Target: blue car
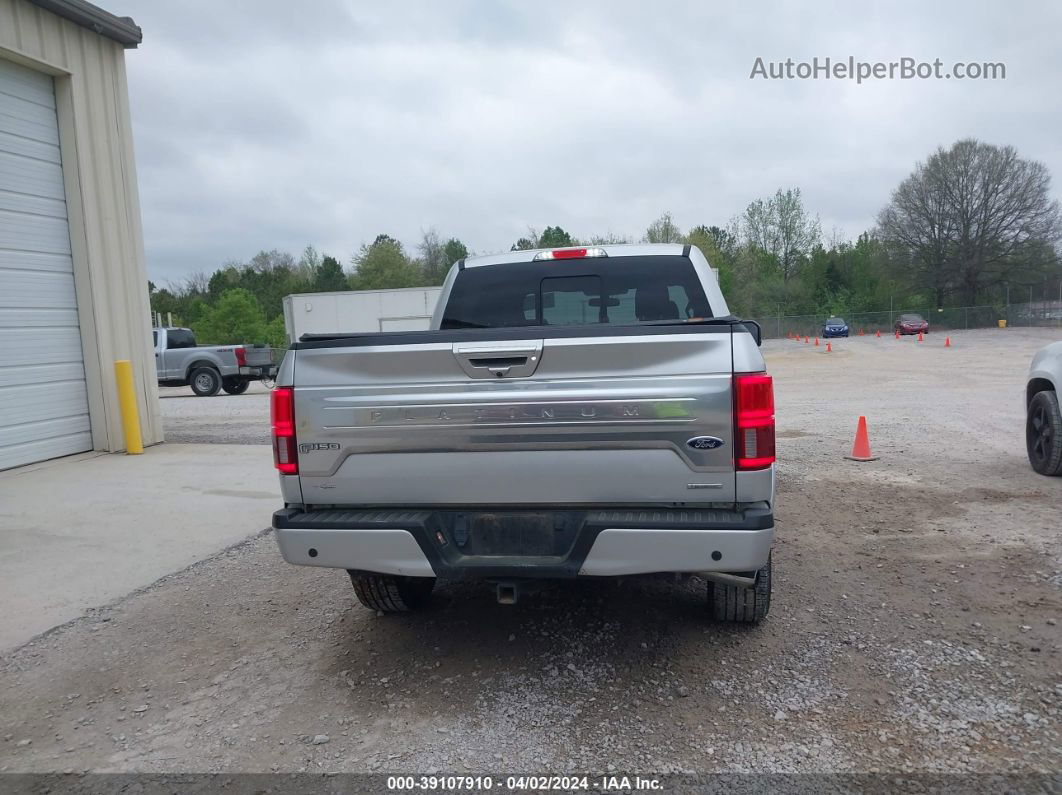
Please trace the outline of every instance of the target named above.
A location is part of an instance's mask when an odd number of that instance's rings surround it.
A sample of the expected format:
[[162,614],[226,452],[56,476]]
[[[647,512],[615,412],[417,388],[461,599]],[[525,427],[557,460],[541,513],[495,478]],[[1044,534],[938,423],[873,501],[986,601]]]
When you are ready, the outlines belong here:
[[841,337],[849,337],[849,327],[845,321],[839,317],[829,317],[823,327],[822,332],[822,338]]

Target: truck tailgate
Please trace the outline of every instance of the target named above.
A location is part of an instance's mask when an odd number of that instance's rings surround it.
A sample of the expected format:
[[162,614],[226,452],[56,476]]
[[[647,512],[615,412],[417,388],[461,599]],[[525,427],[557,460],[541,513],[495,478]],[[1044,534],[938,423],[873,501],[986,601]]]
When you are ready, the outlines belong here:
[[646,330],[544,334],[524,339],[497,339],[432,332],[440,341],[404,342],[401,335],[296,347],[295,355],[295,419],[303,500],[315,505],[626,505],[731,502],[735,499],[732,416],[732,336],[727,325]]
[[273,363],[273,356],[271,347],[261,345],[249,345],[245,347],[245,357],[247,366],[254,367],[266,367]]

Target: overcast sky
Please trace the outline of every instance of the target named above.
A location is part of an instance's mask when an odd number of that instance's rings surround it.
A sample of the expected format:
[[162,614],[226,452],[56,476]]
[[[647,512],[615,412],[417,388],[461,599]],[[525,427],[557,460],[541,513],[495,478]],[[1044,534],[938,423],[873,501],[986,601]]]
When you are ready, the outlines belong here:
[[[834,229],[851,238],[870,226],[895,185],[937,147],[967,136],[1016,147],[1022,156],[1044,162],[1055,176],[1054,193],[1062,191],[1062,3],[895,3],[875,11],[854,2],[750,9],[716,3],[442,1],[415,3],[350,2],[109,0],[107,10],[134,18],[144,31],[144,43],[127,57],[149,276],[162,283],[273,247],[298,253],[309,242],[347,264],[359,245],[386,231],[414,250],[423,228],[460,238],[476,253],[504,250],[530,226],[560,225],[576,236],[613,233],[638,237],[664,209],[685,229],[701,223],[723,225],[750,202],[783,187],[800,187],[827,235]],[[943,60],[945,72],[956,62],[1005,62],[1006,80],[750,80],[754,61],[846,59],[861,61]]]

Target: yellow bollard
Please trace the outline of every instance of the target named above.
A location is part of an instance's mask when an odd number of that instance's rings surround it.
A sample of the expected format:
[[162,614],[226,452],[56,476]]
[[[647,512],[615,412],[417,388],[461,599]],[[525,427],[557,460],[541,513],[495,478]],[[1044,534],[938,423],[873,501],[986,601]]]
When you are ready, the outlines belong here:
[[123,430],[128,454],[141,454],[143,450],[142,439],[133,380],[132,366],[130,360],[117,360],[115,364],[115,372]]

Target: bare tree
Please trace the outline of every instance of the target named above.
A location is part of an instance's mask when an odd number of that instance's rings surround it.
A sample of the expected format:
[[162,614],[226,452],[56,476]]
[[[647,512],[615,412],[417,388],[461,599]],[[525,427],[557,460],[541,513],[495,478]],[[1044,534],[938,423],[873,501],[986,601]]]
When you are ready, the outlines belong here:
[[821,227],[817,217],[812,217],[804,207],[800,188],[784,190],[779,189],[773,197],[756,200],[749,204],[740,222],[741,236],[746,245],[751,245],[770,255],[776,262],[783,278],[787,282],[797,271],[802,260],[821,239]]
[[1058,202],[1050,197],[1050,174],[1042,163],[1021,159],[1012,146],[999,147],[965,138],[946,150],[941,147],[900,184],[879,216],[879,227],[886,242],[904,252],[923,284],[934,289],[940,306],[948,293],[959,292],[968,303],[975,303],[980,291],[1006,281],[1011,275],[1051,263],[1053,258],[1043,253],[1054,251],[1062,234],[1062,218]]
[[293,256],[288,252],[283,252],[276,249],[268,250],[261,250],[246,264],[259,273],[265,273],[279,269],[295,270],[296,262]]
[[887,247],[893,251],[901,262],[906,261],[911,269],[917,272],[920,282],[933,290],[938,306],[942,306],[945,297],[951,289],[953,278],[948,268],[949,254],[955,234],[952,214],[948,211],[941,162],[931,160],[928,164],[917,163],[915,171],[893,193],[891,202],[881,212],[878,219],[880,234]]
[[607,245],[628,244],[635,241],[624,235],[619,235],[610,231],[605,234],[599,235],[593,235],[584,240],[580,239],[575,243],[584,243],[588,245]]
[[312,244],[308,244],[304,249],[302,254],[298,262],[297,271],[298,275],[308,281],[314,279],[316,274],[322,263],[322,257]]
[[446,262],[445,246],[434,226],[422,231],[422,237],[417,249],[420,255],[422,271],[429,284],[437,284],[441,282],[442,277],[450,263]]
[[209,288],[209,281],[210,277],[202,270],[198,270],[188,275],[182,283],[176,286],[171,285],[171,289],[178,295],[203,295],[207,293]]
[[652,243],[675,243],[682,242],[684,237],[680,229],[674,222],[670,212],[664,212],[658,219],[651,223],[646,232],[645,238],[645,242]]
[[514,251],[535,249],[540,247],[540,236],[535,228],[529,226],[527,236],[519,239],[512,245],[510,250]]

